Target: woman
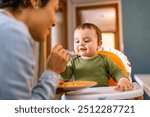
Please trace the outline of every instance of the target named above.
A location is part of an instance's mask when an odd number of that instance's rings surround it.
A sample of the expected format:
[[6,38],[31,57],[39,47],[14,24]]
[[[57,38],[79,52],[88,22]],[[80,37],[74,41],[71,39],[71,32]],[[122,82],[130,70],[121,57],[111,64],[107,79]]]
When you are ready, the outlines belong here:
[[34,80],[35,61],[34,59],[32,47],[33,41],[34,40],[41,42],[45,41],[51,30],[52,26],[55,26],[56,21],[55,16],[59,4],[59,0],[2,0],[0,4],[1,9],[0,10],[0,54],[1,52],[0,59],[0,99],[54,99],[56,89],[60,81],[58,75],[64,71],[67,63],[69,59],[69,57],[62,47],[61,45],[56,45],[52,50],[51,54],[48,59],[47,65],[47,69],[41,76],[38,83],[33,87],[32,84],[32,80]]

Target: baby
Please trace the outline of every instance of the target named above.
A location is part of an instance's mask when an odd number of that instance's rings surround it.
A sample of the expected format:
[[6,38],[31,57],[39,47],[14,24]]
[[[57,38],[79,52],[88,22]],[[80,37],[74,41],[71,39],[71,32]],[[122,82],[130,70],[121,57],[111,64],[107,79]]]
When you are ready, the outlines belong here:
[[133,89],[133,85],[132,84],[129,80],[125,74],[110,58],[105,55],[97,54],[97,50],[101,47],[102,43],[101,32],[99,28],[95,25],[90,23],[85,23],[79,26],[78,26],[74,33],[74,51],[77,55],[78,56],[74,56],[69,62],[67,66],[65,71],[61,74],[61,77],[65,80],[70,80],[73,74],[75,80],[86,81],[94,81],[98,82],[97,87],[109,86],[109,78],[111,77],[117,82],[117,86],[116,89],[122,91],[128,91]]

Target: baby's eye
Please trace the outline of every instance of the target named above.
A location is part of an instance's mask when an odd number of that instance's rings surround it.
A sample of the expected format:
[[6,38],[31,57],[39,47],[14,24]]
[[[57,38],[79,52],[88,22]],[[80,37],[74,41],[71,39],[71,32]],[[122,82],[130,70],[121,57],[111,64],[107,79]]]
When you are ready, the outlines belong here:
[[85,40],[86,43],[91,41],[89,40]]
[[75,40],[75,43],[79,43],[79,40]]

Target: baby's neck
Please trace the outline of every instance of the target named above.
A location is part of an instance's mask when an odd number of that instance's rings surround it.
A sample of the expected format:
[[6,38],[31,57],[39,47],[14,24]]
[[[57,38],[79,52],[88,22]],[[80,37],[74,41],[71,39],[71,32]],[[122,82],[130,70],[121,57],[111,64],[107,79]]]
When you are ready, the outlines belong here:
[[96,57],[97,55],[89,57],[87,56],[79,56],[83,59],[90,59]]

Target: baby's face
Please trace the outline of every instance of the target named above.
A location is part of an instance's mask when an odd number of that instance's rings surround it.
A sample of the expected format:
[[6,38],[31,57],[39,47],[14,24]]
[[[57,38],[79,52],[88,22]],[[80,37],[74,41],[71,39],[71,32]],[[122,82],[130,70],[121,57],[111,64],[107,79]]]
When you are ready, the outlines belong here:
[[87,58],[96,56],[97,55],[97,51],[99,46],[98,47],[98,42],[97,35],[94,29],[85,29],[87,28],[83,29],[75,30],[74,37],[74,49],[75,53],[76,53],[83,58]]

